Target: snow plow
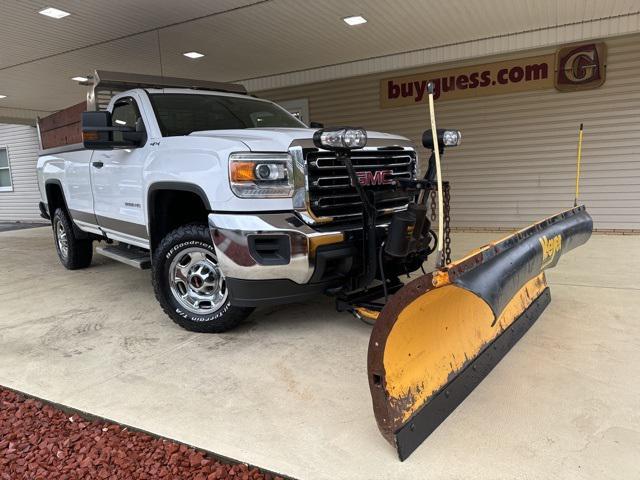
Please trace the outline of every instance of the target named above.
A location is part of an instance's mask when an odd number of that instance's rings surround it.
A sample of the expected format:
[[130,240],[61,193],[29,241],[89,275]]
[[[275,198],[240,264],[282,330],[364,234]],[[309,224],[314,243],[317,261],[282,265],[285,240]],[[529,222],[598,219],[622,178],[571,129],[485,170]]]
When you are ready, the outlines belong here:
[[[368,377],[374,412],[381,433],[396,449],[400,460],[405,460],[471,392],[526,332],[546,308],[551,298],[544,271],[556,266],[561,256],[586,242],[592,233],[592,220],[584,206],[577,206],[578,184],[574,207],[545,219],[471,252],[460,260],[452,261],[450,257],[449,218],[449,184],[442,179],[440,157],[446,147],[459,145],[461,136],[459,131],[436,129],[432,86],[428,86],[431,129],[423,133],[422,144],[432,151],[427,172],[423,179],[399,179],[395,188],[411,191],[413,200],[406,210],[394,213],[385,232],[376,223],[377,193],[363,189],[351,162],[351,150],[366,144],[366,132],[357,129],[319,130],[313,139],[317,147],[334,151],[343,164],[362,203],[362,271],[355,288],[348,293],[336,292],[338,310],[350,312],[373,327],[368,350]],[[436,269],[404,284],[398,280],[399,272],[411,272],[422,268],[424,262],[434,251],[437,256]],[[430,226],[436,215],[438,220],[437,234]]]
[[463,258],[410,282],[391,297],[376,320],[370,340],[368,355],[368,372],[374,412],[381,433],[397,449],[400,459],[404,460],[463,401],[538,318],[550,301],[544,270],[554,267],[562,254],[585,243],[591,235],[592,221],[584,207],[580,206],[555,215],[494,243],[485,246]]

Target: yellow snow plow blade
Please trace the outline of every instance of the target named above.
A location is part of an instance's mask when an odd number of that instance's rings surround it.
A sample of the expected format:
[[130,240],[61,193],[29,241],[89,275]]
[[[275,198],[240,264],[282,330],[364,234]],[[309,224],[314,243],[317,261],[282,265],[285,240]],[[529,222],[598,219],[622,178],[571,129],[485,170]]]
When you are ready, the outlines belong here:
[[460,260],[408,283],[389,300],[375,323],[369,346],[368,359],[369,380],[375,416],[382,434],[397,448],[400,459],[404,460],[459,405],[538,318],[550,301],[550,294],[543,271],[554,266],[562,254],[586,242],[592,233],[592,220],[582,205],[561,213],[481,248]]

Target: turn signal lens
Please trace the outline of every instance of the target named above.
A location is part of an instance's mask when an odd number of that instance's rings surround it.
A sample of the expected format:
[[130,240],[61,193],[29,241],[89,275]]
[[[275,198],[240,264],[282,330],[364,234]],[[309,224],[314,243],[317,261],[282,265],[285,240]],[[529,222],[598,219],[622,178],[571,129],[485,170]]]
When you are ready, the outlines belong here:
[[232,162],[230,165],[230,177],[232,182],[244,182],[251,181],[255,180],[254,170],[255,164],[254,162],[244,162],[241,161],[237,162]]
[[86,141],[97,141],[99,140],[99,136],[98,132],[94,131],[86,131],[84,132],[83,133],[83,140]]

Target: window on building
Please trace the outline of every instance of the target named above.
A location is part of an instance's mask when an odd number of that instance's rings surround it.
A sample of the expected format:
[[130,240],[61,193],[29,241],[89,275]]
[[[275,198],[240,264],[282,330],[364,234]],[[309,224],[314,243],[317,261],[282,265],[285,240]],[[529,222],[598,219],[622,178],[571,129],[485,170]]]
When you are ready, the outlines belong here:
[[5,191],[12,191],[12,185],[8,151],[6,147],[0,147],[0,192]]
[[298,99],[290,100],[278,102],[279,105],[284,108],[297,118],[307,125],[308,125],[310,121],[309,116],[309,104],[307,98],[302,98]]

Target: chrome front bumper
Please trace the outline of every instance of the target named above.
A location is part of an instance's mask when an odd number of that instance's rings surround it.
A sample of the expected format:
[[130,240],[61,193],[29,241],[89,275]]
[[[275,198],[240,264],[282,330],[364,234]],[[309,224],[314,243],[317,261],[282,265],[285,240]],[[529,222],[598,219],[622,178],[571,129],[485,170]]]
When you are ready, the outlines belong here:
[[[241,214],[212,213],[207,217],[220,267],[226,277],[247,280],[288,279],[300,284],[307,284],[314,273],[316,249],[320,246],[342,242],[344,238],[343,232],[318,232],[303,222],[293,213]],[[289,257],[286,263],[270,264],[260,260],[252,249],[250,239],[257,236],[285,236],[289,243]]]

